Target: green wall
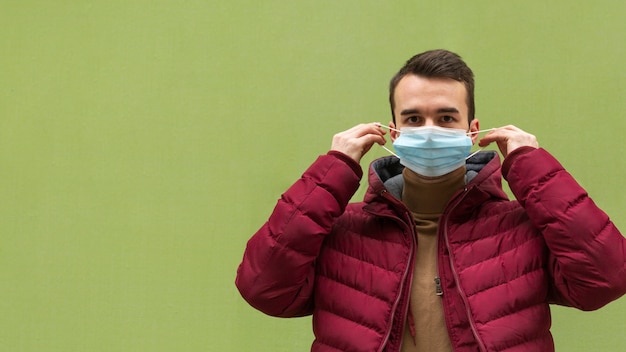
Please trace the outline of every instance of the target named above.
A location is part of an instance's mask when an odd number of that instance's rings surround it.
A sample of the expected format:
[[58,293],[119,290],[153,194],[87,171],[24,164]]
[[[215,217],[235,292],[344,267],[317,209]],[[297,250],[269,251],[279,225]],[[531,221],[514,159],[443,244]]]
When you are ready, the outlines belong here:
[[[552,1],[278,1],[112,0],[0,1],[0,299],[0,351],[306,351],[311,343],[310,318],[282,319],[267,317],[247,306],[232,284],[246,241],[267,218],[278,197],[318,155],[326,152],[333,134],[361,122],[388,122],[387,87],[389,78],[410,56],[422,50],[445,47],[462,54],[477,76],[477,114],[483,128],[514,124],[530,132],[568,168],[621,229],[626,229],[626,209],[624,141],[626,101],[625,53],[626,2],[601,0],[592,2]],[[594,313],[555,308],[553,330],[559,351],[621,351],[626,349],[626,299],[621,299]],[[387,153],[376,147],[362,163]]]

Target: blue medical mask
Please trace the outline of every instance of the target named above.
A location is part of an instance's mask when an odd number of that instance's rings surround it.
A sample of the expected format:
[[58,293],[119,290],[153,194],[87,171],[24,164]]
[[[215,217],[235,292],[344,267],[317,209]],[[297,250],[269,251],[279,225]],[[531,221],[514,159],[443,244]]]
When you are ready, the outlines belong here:
[[401,164],[418,174],[429,177],[435,177],[444,175],[455,170],[464,165],[472,146],[472,141],[465,130],[450,128],[445,128],[434,126],[426,126],[422,127],[407,127],[401,128],[400,136],[392,143],[397,155],[400,159]]

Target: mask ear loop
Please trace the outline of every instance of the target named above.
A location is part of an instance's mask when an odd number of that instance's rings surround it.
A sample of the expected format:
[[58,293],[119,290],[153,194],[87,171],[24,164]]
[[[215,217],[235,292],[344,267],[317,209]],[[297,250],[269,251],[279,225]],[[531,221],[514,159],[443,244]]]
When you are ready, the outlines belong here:
[[395,153],[386,147],[381,145],[382,148],[394,156],[399,158],[399,156]]
[[[467,134],[468,136],[481,133],[483,132],[487,132],[495,130],[497,128],[490,128],[488,129],[471,132],[467,132]],[[485,147],[482,147],[465,158],[465,160],[467,160],[485,149]]]
[[465,160],[467,160],[480,152],[484,150],[484,147],[483,147],[472,153],[465,158]]
[[[383,125],[379,122],[375,122],[376,126],[388,129],[389,130],[394,131],[400,133],[401,131],[397,129],[389,127],[390,126]],[[381,147],[392,155],[399,158],[397,154],[392,151],[388,148],[383,145],[381,145]]]
[[465,134],[470,135],[471,135],[480,133],[492,131],[496,129],[497,128],[488,128],[490,129],[481,130],[472,132],[468,132]]

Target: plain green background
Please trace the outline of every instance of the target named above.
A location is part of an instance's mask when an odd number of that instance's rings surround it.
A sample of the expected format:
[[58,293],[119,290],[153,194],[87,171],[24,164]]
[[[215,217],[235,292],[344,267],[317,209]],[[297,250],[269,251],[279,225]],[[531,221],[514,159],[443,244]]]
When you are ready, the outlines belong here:
[[[390,121],[386,87],[391,76],[412,54],[432,48],[446,48],[460,53],[476,73],[477,114],[483,129],[512,123],[536,135],[541,145],[553,153],[622,229],[626,229],[625,159],[623,155],[626,102],[625,54],[626,2],[618,0],[585,2],[529,0],[517,1],[277,1],[113,0],[0,1],[0,351],[308,351],[312,338],[310,318],[282,319],[268,317],[250,308],[237,293],[233,280],[247,240],[266,219],[279,196],[319,154],[327,152],[333,134],[361,122]],[[626,299],[621,299],[593,313],[555,307],[553,331],[559,351],[622,351],[626,349]],[[387,152],[377,147],[363,159],[363,165]]]

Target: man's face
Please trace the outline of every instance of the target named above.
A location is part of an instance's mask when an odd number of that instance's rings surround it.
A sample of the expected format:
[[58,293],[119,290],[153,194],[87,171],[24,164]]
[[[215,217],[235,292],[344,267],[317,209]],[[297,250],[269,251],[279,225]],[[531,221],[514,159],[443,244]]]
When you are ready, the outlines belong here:
[[[468,123],[467,91],[463,83],[448,78],[426,78],[410,74],[405,76],[399,81],[394,93],[395,106],[394,111],[396,123],[391,122],[390,127],[397,129],[408,127],[433,126],[462,129],[471,132],[479,130],[479,124],[477,118]],[[392,130],[390,135],[393,141],[398,137],[399,133]],[[472,142],[476,142],[477,134],[472,136]]]

